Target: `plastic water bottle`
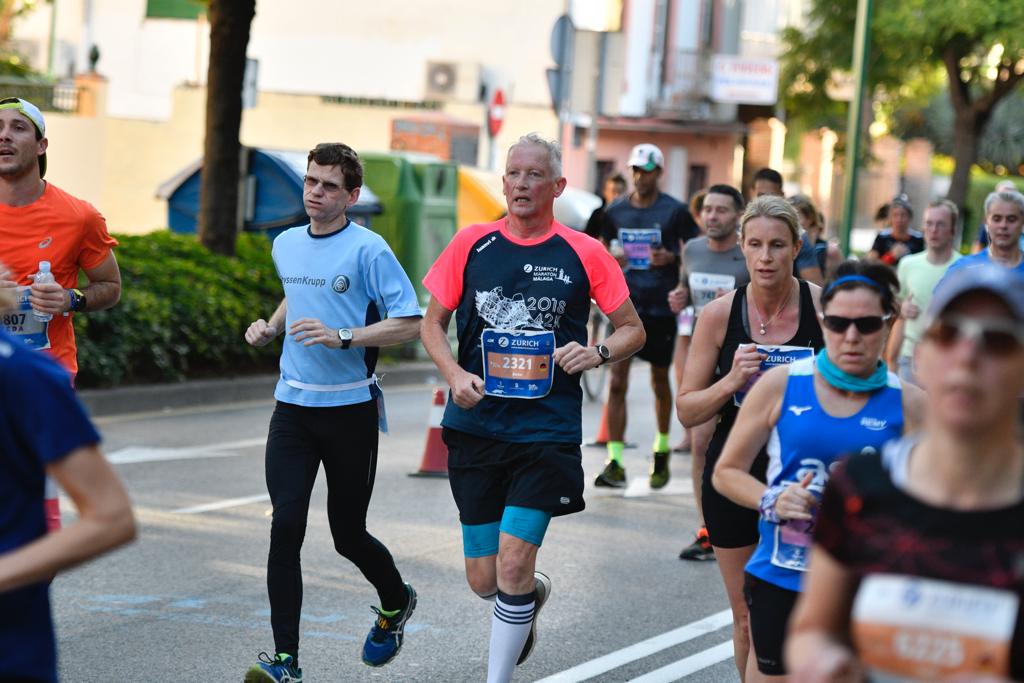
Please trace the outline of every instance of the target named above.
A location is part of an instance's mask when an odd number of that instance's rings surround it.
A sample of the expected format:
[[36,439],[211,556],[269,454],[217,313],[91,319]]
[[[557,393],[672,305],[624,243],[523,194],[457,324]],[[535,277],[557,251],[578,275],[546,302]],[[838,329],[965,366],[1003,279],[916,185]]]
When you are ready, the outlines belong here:
[[[34,282],[38,284],[45,283],[54,283],[55,279],[51,271],[51,263],[48,261],[39,261],[39,270],[33,277]],[[40,322],[48,322],[52,320],[52,314],[43,312],[33,309],[33,314],[35,319]]]

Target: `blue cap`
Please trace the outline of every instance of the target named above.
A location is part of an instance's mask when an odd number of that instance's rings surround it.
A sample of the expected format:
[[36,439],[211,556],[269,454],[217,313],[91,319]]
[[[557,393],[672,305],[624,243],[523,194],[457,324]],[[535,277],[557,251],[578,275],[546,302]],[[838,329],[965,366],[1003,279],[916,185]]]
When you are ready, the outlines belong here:
[[1009,268],[989,263],[954,268],[940,282],[935,291],[928,308],[926,319],[930,322],[940,316],[951,303],[962,295],[974,291],[988,291],[1003,300],[1010,309],[1017,322],[1024,322],[1024,277]]
[[[17,110],[31,122],[41,138],[46,137],[46,129],[44,117],[40,109],[30,102],[20,98],[10,97],[0,100],[0,110],[7,109],[13,109]],[[46,156],[46,152],[38,157],[40,177],[45,175],[47,165]]]

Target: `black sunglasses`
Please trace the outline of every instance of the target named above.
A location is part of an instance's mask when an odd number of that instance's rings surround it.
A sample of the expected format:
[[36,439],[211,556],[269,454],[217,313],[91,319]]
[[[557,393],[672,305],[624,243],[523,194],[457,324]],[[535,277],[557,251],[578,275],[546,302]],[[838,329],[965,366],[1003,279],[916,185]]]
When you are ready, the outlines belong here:
[[943,347],[951,346],[961,339],[968,338],[979,344],[985,352],[995,355],[1008,355],[1016,352],[1024,346],[1024,326],[1010,321],[996,318],[973,318],[965,316],[949,315],[936,320],[924,333],[924,337]]
[[862,334],[870,334],[879,331],[892,316],[890,314],[882,316],[869,316],[854,318],[823,314],[821,317],[823,326],[830,331],[840,334],[845,333],[851,325],[855,325],[858,331]]

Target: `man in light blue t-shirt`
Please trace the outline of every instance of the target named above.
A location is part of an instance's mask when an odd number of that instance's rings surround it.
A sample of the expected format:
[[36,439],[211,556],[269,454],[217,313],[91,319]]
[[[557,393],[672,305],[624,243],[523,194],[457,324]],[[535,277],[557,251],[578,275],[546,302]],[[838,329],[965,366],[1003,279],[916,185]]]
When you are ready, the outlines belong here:
[[1019,192],[1011,190],[991,192],[985,200],[984,207],[990,242],[986,249],[976,254],[962,258],[953,265],[947,273],[960,268],[974,266],[991,262],[1010,268],[1019,274],[1024,275],[1024,254],[1021,247],[1021,236],[1024,225],[1024,196]]
[[364,174],[358,156],[349,146],[338,143],[321,143],[309,153],[302,200],[311,224],[286,231],[276,238],[272,256],[286,296],[269,320],[256,319],[245,333],[246,342],[261,347],[286,330],[280,365],[281,376],[274,394],[278,402],[271,420],[266,451],[266,475],[273,511],[267,578],[276,656],[263,653],[244,678],[249,683],[303,680],[298,663],[299,628],[302,593],[300,554],[312,488],[322,461],[329,491],[327,510],[335,548],[354,563],[373,585],[381,601],[376,620],[364,644],[362,659],[369,666],[383,666],[397,655],[404,639],[404,626],[416,605],[416,591],[402,579],[387,548],[366,531],[365,519],[375,476],[379,429],[386,431],[382,397],[374,371],[379,347],[417,339],[421,312],[411,283],[382,237],[347,219],[346,210],[357,202]]

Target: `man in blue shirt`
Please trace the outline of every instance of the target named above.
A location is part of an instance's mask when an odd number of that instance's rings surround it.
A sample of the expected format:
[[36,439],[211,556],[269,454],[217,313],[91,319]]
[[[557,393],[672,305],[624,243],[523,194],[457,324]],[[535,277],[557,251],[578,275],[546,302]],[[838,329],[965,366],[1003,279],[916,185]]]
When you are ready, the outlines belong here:
[[1013,269],[1017,273],[1024,275],[1024,253],[1021,248],[1021,236],[1024,225],[1024,196],[1019,192],[1011,190],[991,192],[985,200],[984,207],[990,242],[988,247],[981,252],[959,259],[947,271],[947,275],[958,269],[991,262]]
[[[132,540],[136,531],[128,495],[98,448],[100,438],[75,396],[68,373],[48,357],[33,350],[0,329],[0,641],[5,651],[0,659],[0,681],[57,682],[56,648],[49,601],[49,582],[57,571],[72,566]],[[79,520],[60,531],[47,535],[44,511],[44,490],[46,475],[54,478],[73,500],[80,514]],[[0,289],[0,316],[11,311],[15,302]],[[0,280],[6,276],[6,269],[0,265]]]
[[[623,268],[631,299],[646,331],[646,344],[636,355],[650,364],[657,432],[654,441],[649,483],[652,488],[663,488],[669,480],[669,430],[672,408],[672,395],[668,375],[675,346],[677,327],[675,316],[668,304],[668,295],[679,282],[680,255],[684,243],[698,236],[699,230],[686,205],[659,190],[665,160],[660,149],[652,144],[639,144],[632,149],[628,162],[634,182],[634,191],[606,208],[601,238]],[[620,488],[627,484],[622,458],[627,417],[627,397],[631,360],[627,358],[611,367],[607,407],[609,440],[607,444],[608,456],[604,469],[595,479],[595,485]]]
[[416,605],[416,592],[402,578],[387,548],[366,531],[365,519],[376,471],[379,430],[387,432],[381,392],[374,373],[379,347],[417,339],[421,313],[412,285],[382,237],[347,219],[346,210],[357,202],[364,174],[358,155],[342,143],[321,143],[309,153],[302,199],[311,224],[288,230],[276,238],[272,254],[286,296],[269,320],[256,319],[245,333],[246,342],[260,347],[286,331],[280,365],[281,376],[274,394],[278,402],[271,420],[266,452],[266,475],[273,511],[267,579],[276,657],[261,653],[260,661],[248,671],[245,681],[299,682],[303,679],[298,663],[299,626],[302,591],[300,556],[312,488],[322,461],[329,491],[327,511],[336,550],[358,567],[378,592],[382,607],[373,609],[378,617],[364,644],[362,659],[369,666],[383,666],[397,655],[403,643],[405,624]]

